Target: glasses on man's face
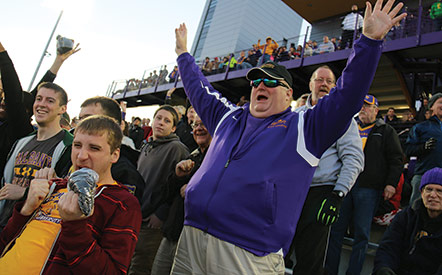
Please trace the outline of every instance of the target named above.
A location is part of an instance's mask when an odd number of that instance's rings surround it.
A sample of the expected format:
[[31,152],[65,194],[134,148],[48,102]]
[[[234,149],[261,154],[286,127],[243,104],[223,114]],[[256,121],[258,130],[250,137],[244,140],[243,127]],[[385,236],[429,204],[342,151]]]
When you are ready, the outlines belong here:
[[426,186],[425,188],[424,186],[424,193],[429,194],[431,194],[434,190],[435,192],[438,197],[442,197],[442,189],[439,189]]
[[259,86],[262,81],[266,87],[273,88],[278,86],[282,86],[287,88],[290,89],[290,87],[284,83],[278,80],[273,79],[259,78],[260,79],[252,80],[250,84],[250,85],[256,88],[257,87]]
[[373,108],[373,109],[377,107],[373,104],[368,104],[364,103],[362,106],[362,108],[367,109]]
[[192,129],[196,129],[196,128],[200,127],[204,128],[205,127],[203,123],[201,122],[197,122],[199,123],[192,123],[191,125]]
[[321,83],[323,83],[325,81],[328,85],[332,85],[335,84],[335,81],[331,79],[317,78],[313,80],[316,82]]

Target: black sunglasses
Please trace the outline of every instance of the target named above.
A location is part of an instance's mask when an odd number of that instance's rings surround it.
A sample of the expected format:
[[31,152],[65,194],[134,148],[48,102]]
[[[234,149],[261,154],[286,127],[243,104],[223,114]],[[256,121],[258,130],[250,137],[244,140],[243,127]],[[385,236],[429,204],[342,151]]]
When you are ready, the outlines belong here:
[[260,79],[252,80],[250,84],[250,85],[254,87],[258,87],[262,81],[266,87],[275,88],[273,87],[281,86],[285,87],[289,89],[291,88],[289,86],[284,83],[278,80],[274,79],[258,78]]

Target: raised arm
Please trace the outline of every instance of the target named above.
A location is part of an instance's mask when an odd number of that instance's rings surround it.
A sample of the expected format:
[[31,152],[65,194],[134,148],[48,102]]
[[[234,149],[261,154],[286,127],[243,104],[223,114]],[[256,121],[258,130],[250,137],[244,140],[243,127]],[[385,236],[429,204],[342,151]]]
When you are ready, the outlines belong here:
[[179,26],[179,28],[175,29],[176,39],[176,48],[175,50],[178,56],[177,62],[185,91],[192,105],[200,116],[212,136],[219,122],[227,112],[237,110],[238,108],[227,100],[228,99],[222,97],[220,93],[213,88],[197,66],[193,57],[188,54],[187,49],[187,29],[184,23]]
[[181,24],[180,24],[179,28],[175,29],[176,41],[176,46],[175,51],[179,57],[182,53],[186,53],[188,52],[187,47],[187,28],[185,24],[185,23]]
[[306,135],[309,139],[306,143],[307,149],[319,158],[326,149],[344,133],[351,119],[362,107],[363,100],[369,89],[375,74],[382,51],[382,40],[394,24],[405,18],[406,14],[396,16],[403,5],[401,2],[392,9],[394,0],[389,0],[382,9],[382,0],[378,0],[373,9],[369,1],[367,4],[364,21],[363,34],[361,38],[356,42],[348,59],[346,67],[337,82],[336,87],[331,90],[330,95],[322,98],[313,110],[306,112],[304,128]]
[[18,139],[25,136],[33,131],[29,116],[24,106],[24,94],[17,74],[12,61],[2,44],[0,42],[0,72],[2,77],[1,81],[2,81],[4,91],[7,116],[8,121],[12,127],[8,127],[8,135],[14,140]]
[[377,0],[377,1],[373,9],[371,3],[367,1],[366,6],[365,14],[363,24],[363,34],[367,37],[371,39],[378,40],[382,40],[387,34],[394,25],[399,22],[408,15],[404,13],[397,15],[402,8],[404,3],[399,3],[392,9],[395,0],[389,0],[382,9],[383,0]]
[[77,43],[74,48],[67,52],[63,54],[59,54],[57,51],[57,55],[54,61],[54,62],[49,70],[54,74],[56,75],[64,62],[72,55],[81,50],[82,49],[77,47],[81,44]]
[[37,91],[38,85],[44,82],[53,82],[55,79],[58,72],[65,61],[72,55],[82,49],[77,47],[79,47],[79,43],[77,43],[75,47],[71,50],[63,54],[59,54],[57,51],[57,55],[53,63],[50,68],[36,86],[31,92],[31,93],[35,98]]

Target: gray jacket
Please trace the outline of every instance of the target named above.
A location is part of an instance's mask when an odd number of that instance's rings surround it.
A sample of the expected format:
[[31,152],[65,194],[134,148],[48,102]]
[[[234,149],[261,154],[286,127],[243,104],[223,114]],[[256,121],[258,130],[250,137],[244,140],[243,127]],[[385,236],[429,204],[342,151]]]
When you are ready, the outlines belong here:
[[[355,120],[352,120],[348,129],[345,134],[338,139],[335,143],[324,152],[315,171],[311,185],[311,187],[329,185],[335,185],[334,190],[344,192],[345,195],[350,191],[358,176],[362,172],[364,165],[364,155],[362,147],[362,142],[360,137],[357,124]],[[293,110],[298,113],[315,107],[311,105],[311,94],[307,100],[305,105]]]

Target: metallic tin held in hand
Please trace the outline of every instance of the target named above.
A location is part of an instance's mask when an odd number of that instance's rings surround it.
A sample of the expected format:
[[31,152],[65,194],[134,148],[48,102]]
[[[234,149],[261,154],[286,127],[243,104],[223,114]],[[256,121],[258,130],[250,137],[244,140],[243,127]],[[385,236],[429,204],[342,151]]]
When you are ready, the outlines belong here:
[[88,168],[83,168],[72,173],[67,183],[68,190],[71,190],[78,194],[78,201],[81,212],[86,216],[88,216],[91,214],[94,204],[94,199],[97,183],[99,179],[99,175],[94,171]]

